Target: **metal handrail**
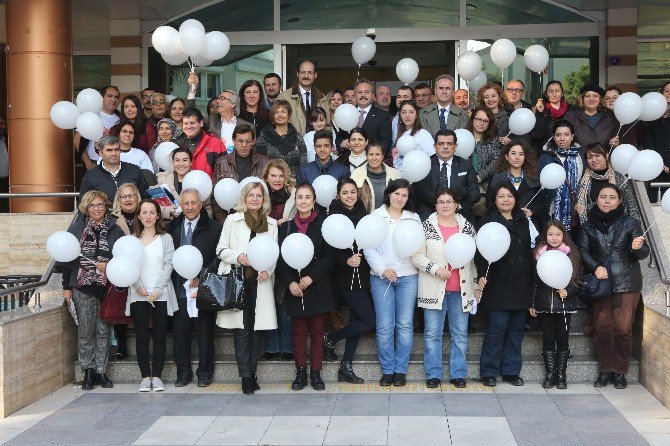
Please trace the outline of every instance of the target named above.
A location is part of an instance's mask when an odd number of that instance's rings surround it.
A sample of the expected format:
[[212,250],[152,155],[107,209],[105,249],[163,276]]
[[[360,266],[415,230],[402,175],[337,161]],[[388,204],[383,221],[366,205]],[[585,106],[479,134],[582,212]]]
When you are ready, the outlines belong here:
[[657,202],[660,202],[662,199],[661,188],[670,188],[670,182],[654,182],[650,183],[650,188],[658,188],[657,197]]

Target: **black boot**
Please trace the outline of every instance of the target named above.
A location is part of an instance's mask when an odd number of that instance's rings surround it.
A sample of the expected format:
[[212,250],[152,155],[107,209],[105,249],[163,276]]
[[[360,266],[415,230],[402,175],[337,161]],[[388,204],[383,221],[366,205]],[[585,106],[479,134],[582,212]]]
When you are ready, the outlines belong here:
[[310,370],[310,377],[311,385],[314,390],[321,391],[325,390],[325,384],[322,379],[320,375],[320,371],[318,370]]
[[556,352],[552,350],[548,351],[543,351],[543,355],[546,374],[542,386],[544,388],[552,388],[556,385],[556,381],[555,372],[556,374],[555,364]]
[[307,384],[307,372],[305,367],[299,367],[296,372],[296,377],[291,386],[291,390],[298,391],[304,389]]
[[324,334],[324,359],[325,359],[329,361],[335,361],[339,359],[334,349],[335,348],[335,344],[331,341],[328,335],[329,334]]
[[103,388],[113,388],[113,384],[112,382],[105,373],[96,373],[96,380],[99,385]]
[[353,370],[351,361],[342,360],[338,372],[338,382],[358,383],[362,383],[365,381],[356,375]]
[[567,364],[569,356],[569,351],[558,351],[556,354],[556,385],[557,389],[567,389],[567,379],[566,374]]
[[243,377],[241,378],[242,384],[242,390],[245,395],[252,395],[254,392],[254,387],[253,378],[251,377]]
[[258,379],[256,374],[255,372],[252,376],[253,385],[254,391],[256,391],[260,390],[260,385],[259,387]]
[[85,369],[84,372],[84,376],[81,387],[82,390],[91,390],[95,387],[96,383],[96,374],[94,370],[95,369]]

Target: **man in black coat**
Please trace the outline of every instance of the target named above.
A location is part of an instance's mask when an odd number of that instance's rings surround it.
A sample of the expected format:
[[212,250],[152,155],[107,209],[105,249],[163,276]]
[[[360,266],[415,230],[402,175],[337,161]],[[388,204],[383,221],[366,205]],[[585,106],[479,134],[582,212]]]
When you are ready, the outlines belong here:
[[428,175],[422,180],[413,184],[413,191],[417,201],[416,210],[423,222],[435,211],[433,204],[433,197],[439,188],[451,188],[459,196],[461,208],[460,213],[468,219],[472,220],[472,206],[481,198],[476,174],[470,161],[454,155],[457,145],[457,137],[454,131],[447,129],[438,131],[434,138],[435,155],[431,155],[431,169]]
[[[213,312],[199,311],[197,318],[190,318],[187,311],[187,299],[186,292],[184,285],[186,280],[173,271],[172,280],[178,299],[179,310],[174,314],[173,327],[173,350],[177,371],[176,387],[184,387],[192,380],[191,359],[191,334],[193,326],[195,327],[199,353],[199,363],[196,372],[199,387],[205,387],[212,383],[214,369],[214,341],[213,336],[217,314]],[[192,245],[202,253],[204,266],[210,264],[216,257],[216,249],[222,230],[222,225],[215,220],[211,219],[203,208],[201,199],[198,192],[193,189],[184,189],[180,197],[180,203],[183,213],[169,223],[168,231],[173,237],[175,249],[185,245]],[[190,287],[197,287],[200,279],[196,278],[191,281]]]
[[392,138],[391,123],[392,119],[388,111],[385,111],[373,104],[374,89],[370,81],[366,80],[359,80],[356,84],[354,88],[359,116],[359,123],[356,127],[361,127],[366,131],[369,140],[376,140],[380,142],[385,151],[385,155],[389,156],[392,148],[391,145]]

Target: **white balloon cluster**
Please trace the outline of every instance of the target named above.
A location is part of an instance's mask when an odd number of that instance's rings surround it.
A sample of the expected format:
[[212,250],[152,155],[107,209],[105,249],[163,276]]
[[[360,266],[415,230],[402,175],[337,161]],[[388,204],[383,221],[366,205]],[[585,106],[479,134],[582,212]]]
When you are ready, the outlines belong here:
[[612,151],[610,158],[611,163],[614,170],[626,176],[630,179],[638,181],[650,181],[657,177],[662,172],[664,164],[661,155],[654,150],[644,150],[638,151],[637,148],[629,144],[621,144]]
[[54,125],[62,129],[70,130],[76,128],[80,135],[87,139],[94,141],[103,136],[104,126],[98,112],[102,111],[103,101],[102,95],[96,90],[91,88],[87,88],[79,92],[76,99],[76,105],[68,101],[60,101],[54,104],[50,110],[50,117]]
[[638,120],[645,121],[653,121],[663,116],[667,108],[667,103],[665,98],[661,93],[655,92],[646,93],[642,98],[638,94],[631,92],[627,92],[620,95],[616,100],[614,106],[614,114],[621,125],[631,124]]
[[158,51],[165,62],[171,65],[181,65],[190,59],[189,66],[208,66],[216,60],[223,58],[228,52],[230,48],[230,42],[228,38],[223,32],[217,31],[206,32],[204,26],[200,21],[193,19],[188,19],[181,24],[178,30],[169,26],[161,26],[152,33],[152,45]]

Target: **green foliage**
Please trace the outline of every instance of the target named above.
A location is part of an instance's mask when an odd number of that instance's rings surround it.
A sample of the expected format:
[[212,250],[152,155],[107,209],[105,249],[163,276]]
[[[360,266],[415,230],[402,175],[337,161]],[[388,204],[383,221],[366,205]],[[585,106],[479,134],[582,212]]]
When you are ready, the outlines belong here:
[[571,104],[575,104],[579,95],[580,88],[590,82],[590,68],[588,64],[585,64],[576,70],[566,75],[563,82],[564,92],[565,99]]

